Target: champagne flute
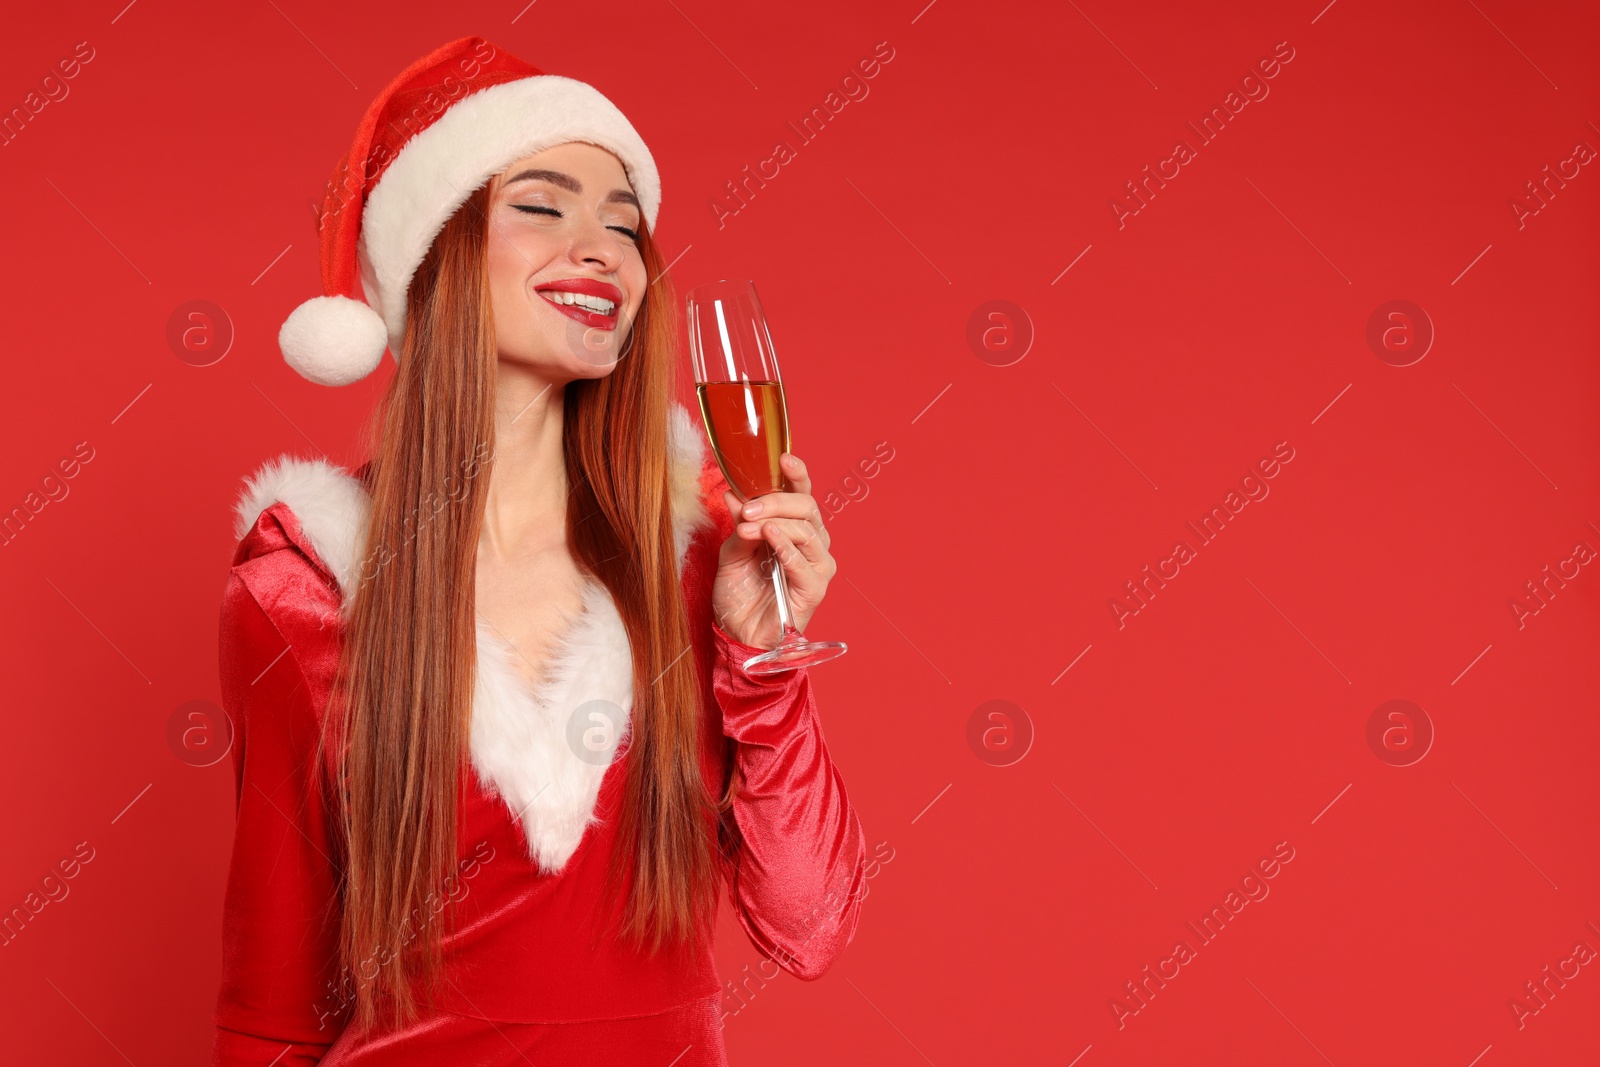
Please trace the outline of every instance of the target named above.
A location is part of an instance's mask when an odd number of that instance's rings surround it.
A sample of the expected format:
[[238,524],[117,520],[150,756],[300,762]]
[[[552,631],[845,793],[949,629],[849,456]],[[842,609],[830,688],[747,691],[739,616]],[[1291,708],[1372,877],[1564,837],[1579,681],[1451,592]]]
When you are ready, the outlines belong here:
[[[752,280],[721,280],[696,287],[687,296],[688,334],[699,403],[713,452],[728,483],[742,502],[785,489],[779,456],[791,449],[783,385],[764,313]],[[770,572],[783,633],[777,648],[746,660],[741,666],[746,675],[763,676],[819,664],[838,657],[848,649],[844,643],[809,641],[795,626],[783,570],[769,544],[762,568]]]

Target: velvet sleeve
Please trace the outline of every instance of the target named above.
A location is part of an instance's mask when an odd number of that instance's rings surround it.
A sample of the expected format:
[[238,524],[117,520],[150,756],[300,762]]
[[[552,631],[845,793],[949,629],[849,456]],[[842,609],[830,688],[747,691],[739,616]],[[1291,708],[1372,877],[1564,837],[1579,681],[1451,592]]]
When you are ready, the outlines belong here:
[[792,974],[807,981],[819,978],[854,936],[865,886],[864,833],[825,743],[807,669],[757,679],[745,677],[736,665],[764,650],[738,642],[713,622],[713,693],[721,709],[724,734],[732,739],[738,784],[731,803],[738,833],[732,854],[723,858],[737,917],[755,947]]
[[[236,787],[236,823],[224,900],[222,973],[215,1017],[213,1067],[301,1067],[319,1062],[342,1028],[335,988],[338,917],[337,872],[317,760],[318,718],[296,647],[316,640],[312,626],[327,607],[302,595],[314,571],[293,547],[283,547],[235,566],[226,585],[220,616],[220,669],[222,701],[235,729],[232,753]],[[270,534],[274,517],[266,515],[250,538]]]

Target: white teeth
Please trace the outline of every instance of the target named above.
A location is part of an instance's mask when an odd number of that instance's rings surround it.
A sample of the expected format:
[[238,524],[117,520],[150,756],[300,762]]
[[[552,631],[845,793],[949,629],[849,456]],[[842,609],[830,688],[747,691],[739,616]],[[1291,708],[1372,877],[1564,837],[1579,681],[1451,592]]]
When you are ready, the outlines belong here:
[[569,305],[576,305],[601,314],[610,315],[616,306],[615,302],[604,298],[584,294],[553,290],[541,290],[539,294],[554,303]]

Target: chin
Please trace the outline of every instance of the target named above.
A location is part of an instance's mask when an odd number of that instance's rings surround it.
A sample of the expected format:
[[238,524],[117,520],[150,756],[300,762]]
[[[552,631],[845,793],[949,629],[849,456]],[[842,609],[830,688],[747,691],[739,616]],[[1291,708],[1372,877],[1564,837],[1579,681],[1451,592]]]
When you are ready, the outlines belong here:
[[502,365],[525,371],[542,379],[562,384],[574,380],[601,378],[610,374],[619,364],[609,350],[582,355],[551,345],[538,351],[514,351],[500,350],[499,359]]

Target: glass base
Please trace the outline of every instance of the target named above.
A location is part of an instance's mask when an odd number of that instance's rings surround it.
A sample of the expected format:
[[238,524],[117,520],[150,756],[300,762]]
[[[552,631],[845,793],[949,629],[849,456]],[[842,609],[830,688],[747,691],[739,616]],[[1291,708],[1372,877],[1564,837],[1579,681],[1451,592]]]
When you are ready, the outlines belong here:
[[777,648],[746,660],[741,666],[745,674],[754,677],[773,675],[804,667],[809,667],[835,659],[847,652],[847,645],[841,642],[819,642],[807,640],[797,632],[791,632]]

